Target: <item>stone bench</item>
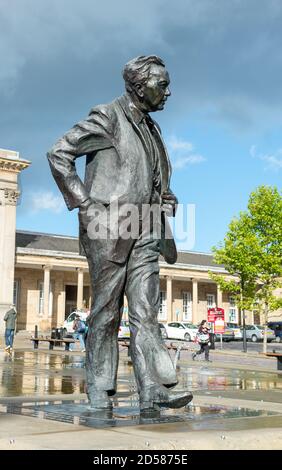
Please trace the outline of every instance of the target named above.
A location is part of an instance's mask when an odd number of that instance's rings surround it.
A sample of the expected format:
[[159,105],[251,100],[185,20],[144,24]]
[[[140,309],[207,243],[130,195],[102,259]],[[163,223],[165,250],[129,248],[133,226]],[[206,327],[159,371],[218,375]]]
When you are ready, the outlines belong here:
[[53,350],[54,346],[61,345],[65,344],[65,350],[68,351],[71,343],[75,343],[75,340],[71,338],[67,338],[59,339],[47,337],[46,338],[42,337],[32,337],[31,340],[34,344],[34,349],[38,349],[39,343],[40,342],[49,342],[49,350]]

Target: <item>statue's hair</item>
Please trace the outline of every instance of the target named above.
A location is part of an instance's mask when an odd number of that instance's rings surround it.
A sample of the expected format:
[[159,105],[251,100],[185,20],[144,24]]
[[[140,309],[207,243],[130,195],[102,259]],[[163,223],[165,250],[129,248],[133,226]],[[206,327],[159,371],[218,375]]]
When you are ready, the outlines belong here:
[[150,72],[150,68],[151,64],[162,65],[160,66],[166,67],[162,59],[155,55],[151,55],[149,56],[139,56],[129,61],[125,66],[123,70],[123,77],[125,81],[125,85],[126,89],[129,93],[133,92],[135,84],[145,84],[149,78]]

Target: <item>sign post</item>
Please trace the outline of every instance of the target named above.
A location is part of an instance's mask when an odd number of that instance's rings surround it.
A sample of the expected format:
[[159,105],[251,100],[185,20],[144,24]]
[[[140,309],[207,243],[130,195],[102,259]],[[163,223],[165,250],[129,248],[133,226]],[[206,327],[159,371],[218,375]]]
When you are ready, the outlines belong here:
[[221,347],[222,350],[222,334],[224,333],[225,329],[225,314],[224,309],[220,308],[212,308],[208,309],[208,316],[207,318],[209,323],[211,323],[211,349],[215,349],[214,343],[215,341],[215,335],[220,333]]

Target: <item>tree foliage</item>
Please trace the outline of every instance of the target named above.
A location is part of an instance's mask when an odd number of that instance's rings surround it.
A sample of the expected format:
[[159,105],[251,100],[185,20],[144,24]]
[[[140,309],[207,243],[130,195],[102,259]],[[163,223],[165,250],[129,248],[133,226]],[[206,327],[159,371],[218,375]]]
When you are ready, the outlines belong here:
[[265,312],[264,320],[266,324],[268,314],[282,306],[282,300],[275,295],[275,289],[282,286],[281,280],[282,276],[282,195],[276,187],[261,186],[251,193],[248,204],[248,210],[240,213],[239,217],[232,220],[223,242],[213,249],[215,262],[223,264],[228,272],[235,276],[234,280],[229,281],[217,275],[211,274],[212,278],[220,285],[221,289],[233,293],[237,299],[237,305],[242,309],[251,309],[255,306]]

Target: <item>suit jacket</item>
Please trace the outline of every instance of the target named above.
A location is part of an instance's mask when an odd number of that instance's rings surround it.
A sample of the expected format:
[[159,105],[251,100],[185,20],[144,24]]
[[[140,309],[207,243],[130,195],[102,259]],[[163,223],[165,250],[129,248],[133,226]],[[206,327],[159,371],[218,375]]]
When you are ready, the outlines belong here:
[[[133,110],[134,106],[129,96],[125,94],[107,105],[100,105],[93,108],[86,119],[77,124],[59,140],[47,154],[52,173],[63,195],[69,210],[78,207],[89,197],[94,201],[107,206],[114,197],[120,206],[130,203],[136,205],[139,209],[144,204],[152,204],[152,194],[154,194],[154,203],[160,203],[160,195],[155,192],[153,185],[153,170],[149,153],[144,137],[133,117]],[[171,172],[171,167],[169,159],[158,125],[153,121],[153,132],[160,156],[161,192],[170,191],[169,187]],[[162,233],[160,241],[160,247],[161,253],[168,263],[174,263],[178,257],[175,245],[166,216],[162,215]],[[108,259],[119,262],[125,261],[134,243],[132,239],[124,240],[119,237],[115,240],[106,240]],[[84,184],[76,173],[75,162],[76,158],[87,154],[85,177]],[[118,226],[122,221],[122,215],[118,216]],[[165,229],[168,238],[164,238]]]

